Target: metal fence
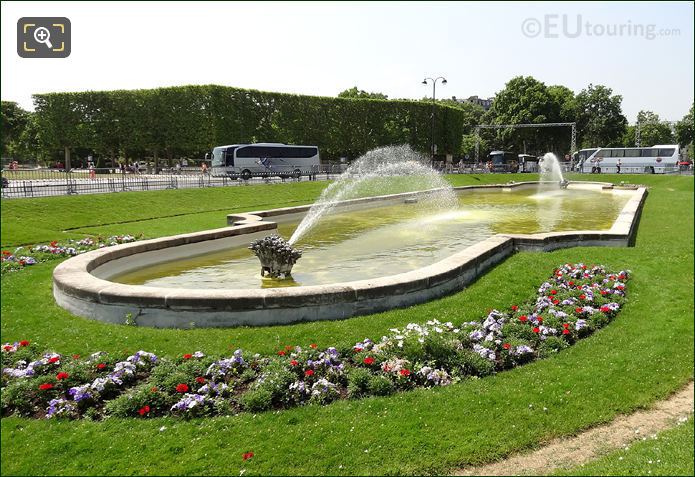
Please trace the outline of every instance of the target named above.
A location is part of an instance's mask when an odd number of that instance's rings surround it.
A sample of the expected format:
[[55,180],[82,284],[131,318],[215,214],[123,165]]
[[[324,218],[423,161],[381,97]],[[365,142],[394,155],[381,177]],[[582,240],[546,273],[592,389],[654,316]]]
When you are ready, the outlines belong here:
[[275,173],[256,173],[247,179],[232,175],[214,176],[209,173],[202,173],[199,168],[182,168],[178,170],[169,170],[152,173],[132,171],[124,171],[117,169],[74,169],[69,171],[54,169],[32,169],[2,170],[2,198],[16,198],[41,197],[80,194],[94,194],[118,192],[194,188],[241,186],[247,185],[324,180],[331,180],[341,173],[344,168],[332,165],[323,165],[308,171],[303,171],[300,175],[280,176]]

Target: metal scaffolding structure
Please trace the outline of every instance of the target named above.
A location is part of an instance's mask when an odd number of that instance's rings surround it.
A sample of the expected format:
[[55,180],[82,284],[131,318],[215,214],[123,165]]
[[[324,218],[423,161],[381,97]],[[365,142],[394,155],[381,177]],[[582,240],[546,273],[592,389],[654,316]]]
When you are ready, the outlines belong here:
[[576,122],[562,122],[560,123],[549,123],[525,124],[492,125],[492,124],[476,126],[475,131],[476,140],[475,147],[475,158],[476,162],[479,162],[479,151],[480,129],[500,129],[535,128],[560,127],[571,127],[571,138],[570,153],[576,152]]

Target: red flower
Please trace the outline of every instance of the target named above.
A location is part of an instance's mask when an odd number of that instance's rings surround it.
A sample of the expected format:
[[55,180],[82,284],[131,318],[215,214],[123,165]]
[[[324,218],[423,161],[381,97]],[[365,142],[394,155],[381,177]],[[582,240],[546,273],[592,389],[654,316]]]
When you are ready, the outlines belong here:
[[369,356],[370,357],[367,357],[363,360],[364,364],[368,365],[372,365],[374,362],[375,361],[374,358]]
[[67,379],[69,376],[69,374],[65,372],[59,372],[56,377],[59,380]]
[[518,306],[516,305],[512,305],[511,307],[512,311],[516,311],[518,310]]
[[11,345],[4,345],[3,348],[5,351],[9,351],[12,350],[13,346]]
[[53,388],[54,386],[53,384],[49,383],[43,383],[45,384],[41,384],[39,387],[40,390],[49,390]]
[[56,247],[58,242],[56,241],[51,241],[50,244],[51,247]]
[[281,356],[285,356],[286,354],[284,350],[282,350],[277,353],[277,354]]
[[287,351],[291,351],[294,347],[290,345],[286,345],[288,346],[285,346],[285,350]]
[[411,373],[411,371],[407,369],[403,368],[405,369],[401,369],[399,373],[400,373],[401,376],[406,376],[406,377],[410,375]]
[[300,363],[298,361],[293,359],[293,360],[290,361],[290,363],[292,366],[296,366]]
[[570,330],[568,329],[563,329],[563,334],[566,335],[570,334]]
[[617,289],[622,291],[622,289],[623,291],[625,287],[622,285],[620,285],[616,287]]
[[520,321],[522,322],[526,322],[528,319],[526,315],[521,315],[519,318]]
[[194,356],[191,354],[184,354],[182,358],[187,360],[192,358]]
[[580,300],[584,300],[586,299],[586,295],[585,294],[581,294],[579,297]]
[[29,345],[31,343],[27,340],[23,340],[19,342],[19,346],[21,347],[25,347]]
[[181,383],[176,386],[176,392],[181,393],[185,393],[189,391],[189,388],[187,384],[185,384]]
[[574,284],[574,282],[573,281],[569,281],[568,284],[569,286],[573,286]]
[[145,406],[139,409],[138,412],[141,416],[142,416],[150,412],[151,409],[149,405],[145,405]]
[[158,392],[158,388],[156,387],[152,387],[151,390],[152,393],[154,393]]
[[102,370],[106,367],[106,364],[102,363],[100,363],[96,365],[97,369]]
[[535,333],[539,333],[540,331],[539,327],[534,327],[532,331]]
[[242,459],[245,461],[255,456],[253,452],[247,452],[242,455]]
[[309,377],[314,375],[314,371],[310,369],[308,370],[306,370],[304,374],[305,374],[306,377]]
[[72,358],[76,360],[80,358],[80,355],[78,354],[74,354],[73,353]]
[[556,305],[560,303],[558,299],[554,299],[553,298],[552,302],[555,306]]
[[537,319],[538,323],[543,323],[543,319],[540,315]]
[[196,382],[200,384],[204,384],[205,383],[205,379],[206,378],[198,376],[200,377],[196,377]]
[[312,349],[316,349],[317,347],[318,346],[314,343],[310,344],[310,346]]
[[567,329],[568,327],[569,329],[569,324],[567,323],[563,323],[563,328]]
[[583,309],[581,307],[577,307],[576,309],[575,307],[575,312],[579,314],[583,313]]
[[51,363],[55,363],[59,361],[60,361],[60,357],[56,356],[49,358],[48,362]]
[[511,346],[509,343],[505,343],[504,342],[503,347],[505,350],[509,350]]
[[606,313],[610,312],[610,308],[604,305],[600,309],[600,311]]
[[557,294],[557,290],[553,289],[553,291],[552,289],[550,293],[551,295],[555,295]]
[[363,351],[363,348],[358,346],[356,346],[353,348],[354,352],[359,352]]

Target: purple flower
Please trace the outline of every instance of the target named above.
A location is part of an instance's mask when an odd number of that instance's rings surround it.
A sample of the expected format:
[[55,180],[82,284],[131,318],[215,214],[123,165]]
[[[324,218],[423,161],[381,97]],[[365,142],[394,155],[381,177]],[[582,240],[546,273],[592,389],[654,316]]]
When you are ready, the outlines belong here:
[[73,387],[68,390],[68,394],[72,397],[75,402],[79,402],[86,399],[90,399],[93,397],[90,391],[92,389],[90,384],[86,384],[81,386]]
[[494,351],[488,348],[482,346],[478,344],[475,344],[472,349],[482,357],[491,361],[493,361],[496,359],[496,355]]

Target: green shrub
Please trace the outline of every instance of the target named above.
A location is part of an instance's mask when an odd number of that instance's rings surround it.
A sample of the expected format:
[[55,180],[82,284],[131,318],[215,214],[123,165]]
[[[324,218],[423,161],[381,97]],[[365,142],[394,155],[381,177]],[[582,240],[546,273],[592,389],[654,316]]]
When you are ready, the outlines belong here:
[[270,409],[273,402],[273,394],[271,390],[267,388],[260,387],[255,389],[250,389],[240,397],[240,405],[246,410],[252,412],[258,412]]
[[545,358],[554,354],[568,347],[569,345],[565,340],[559,337],[551,336],[542,341],[538,347],[538,354],[539,358]]
[[369,381],[372,374],[369,369],[361,368],[352,368],[348,374],[348,395],[352,398],[357,398],[367,394],[369,386]]
[[395,387],[393,381],[386,376],[382,375],[373,375],[369,377],[368,384],[368,392],[373,395],[380,396],[385,396],[391,394],[395,391]]
[[477,376],[482,377],[495,373],[495,365],[490,361],[482,357],[477,353],[471,350],[465,349],[457,351],[453,364],[452,371],[462,377],[465,376]]
[[142,415],[138,412],[146,406],[149,406],[149,412],[142,414],[143,417],[148,417],[159,416],[167,414],[171,406],[177,400],[176,397],[168,395],[155,388],[149,383],[144,383],[112,400],[107,402],[104,409],[106,414],[117,417],[137,417]]
[[34,414],[36,409],[33,399],[36,393],[37,385],[34,381],[25,379],[18,379],[7,386],[3,388],[0,398],[2,405],[3,415],[17,414],[23,416],[30,416]]

